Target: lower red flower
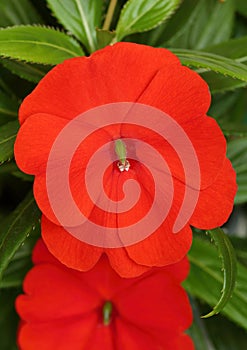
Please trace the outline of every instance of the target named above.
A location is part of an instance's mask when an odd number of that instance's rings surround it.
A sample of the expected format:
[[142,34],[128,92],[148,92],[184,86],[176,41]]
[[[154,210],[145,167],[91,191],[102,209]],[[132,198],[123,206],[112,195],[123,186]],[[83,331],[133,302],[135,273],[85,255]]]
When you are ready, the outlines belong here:
[[180,284],[187,276],[189,268],[188,260],[185,258],[179,263],[162,268],[155,268],[137,278],[125,279],[118,276],[108,263],[106,256],[103,256],[93,269],[88,272],[81,272],[67,268],[51,255],[40,239],[34,250],[33,259],[35,265],[25,278],[24,285],[25,294],[18,297],[16,303],[17,311],[22,319],[18,334],[18,340],[19,348],[23,350],[51,350],[55,349],[64,350],[81,350],[85,349],[96,350],[100,349],[109,350],[113,349],[122,350],[163,350],[193,350],[194,346],[189,336],[183,333],[192,323],[192,314],[187,295]]

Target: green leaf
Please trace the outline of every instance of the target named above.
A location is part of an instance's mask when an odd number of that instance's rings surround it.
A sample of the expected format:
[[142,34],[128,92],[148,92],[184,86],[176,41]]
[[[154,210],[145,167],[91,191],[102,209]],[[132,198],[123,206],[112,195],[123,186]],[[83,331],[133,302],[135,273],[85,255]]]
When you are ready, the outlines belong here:
[[216,73],[211,71],[203,73],[200,73],[200,69],[198,72],[201,76],[207,83],[209,85],[210,91],[212,94],[217,93],[222,93],[228,91],[232,91],[239,88],[245,87],[247,84],[247,82],[242,81],[242,80],[231,78],[231,77]]
[[237,59],[238,62],[247,62],[247,36],[243,36],[243,37],[232,39],[228,41],[212,46],[208,46],[205,50],[205,51],[219,55],[234,59]]
[[221,228],[216,228],[216,229],[208,231],[215,242],[218,248],[220,255],[222,258],[223,265],[224,281],[221,298],[211,312],[202,317],[207,318],[219,313],[225,306],[228,302],[232,296],[235,287],[237,271],[236,266],[237,263],[234,249],[229,239]]
[[97,41],[97,45],[98,49],[99,49],[103,48],[111,43],[115,36],[115,32],[106,30],[98,29],[97,27],[96,31]]
[[40,212],[36,205],[32,194],[28,194],[26,197],[10,215],[1,225],[0,234],[1,243],[0,246],[0,281],[5,270],[9,264],[11,260],[21,245],[25,240],[32,230],[38,223],[40,216]]
[[207,330],[206,328],[206,324],[205,324],[209,319],[205,320],[200,317],[202,313],[196,300],[190,296],[190,303],[192,308],[193,314],[193,323],[186,333],[188,333],[191,337],[196,348],[196,349],[201,350],[215,350],[210,339],[210,335]]
[[[205,51],[232,59],[236,59],[237,62],[243,63],[247,63],[247,35],[239,38],[229,40],[229,41],[205,48]],[[206,80],[210,88],[211,92],[223,92],[246,86],[246,83],[240,80],[234,79],[217,74],[213,72],[207,72],[201,74],[202,78]]]
[[19,125],[18,121],[13,121],[1,126],[0,127],[0,163],[9,160],[13,157],[13,150],[14,144],[18,129],[19,129]]
[[20,1],[12,0],[0,0],[0,14],[1,12],[0,21],[0,27],[12,26],[13,25],[28,24],[41,23],[43,22],[37,11],[29,0],[18,0]]
[[[190,270],[189,276],[183,284],[188,293],[213,306],[218,302],[223,283],[222,263],[218,256],[216,248],[206,240],[200,238],[195,234],[191,251],[189,252]],[[247,300],[247,269],[239,263],[237,263],[237,274],[236,287],[234,290],[233,295],[221,313],[242,327],[247,329],[247,310],[246,306]]]
[[52,67],[41,65],[28,63],[26,62],[11,60],[7,58],[2,58],[0,61],[3,65],[6,68],[12,72],[12,73],[17,75],[22,78],[32,82],[38,83],[51,68]]
[[229,142],[228,145],[227,152],[227,156],[231,161],[234,168],[236,172],[237,176],[238,191],[237,194],[235,198],[235,204],[239,204],[247,202],[247,138],[245,137],[246,138],[237,139]]
[[185,22],[182,20],[180,25],[177,21],[173,35],[172,32],[173,27],[168,25],[167,30],[171,37],[168,39],[165,34],[163,41],[163,45],[173,47],[197,49],[201,49],[209,45],[213,45],[229,39],[232,31],[234,20],[234,0],[228,0],[224,2],[216,0],[200,0],[194,1],[188,0],[184,0],[183,7],[194,10],[188,14]]
[[[209,337],[214,346],[213,348],[207,348],[206,350],[210,349],[211,350],[215,349],[218,350],[244,350],[246,346],[246,331],[237,326],[225,318],[220,315],[216,318],[208,319],[206,325]],[[200,350],[202,348],[197,348]]]
[[40,227],[38,224],[35,229],[32,231],[30,235],[20,247],[12,259],[10,263],[4,272],[3,277],[1,283],[1,288],[12,288],[21,287],[24,278],[27,272],[31,269],[32,265],[32,252],[35,244],[40,235]]
[[203,309],[205,305],[200,305],[194,298],[190,298],[191,303],[193,311],[193,324],[191,328],[187,332],[192,338],[196,349],[201,350],[238,350],[245,349],[246,341],[246,334],[245,330],[239,327],[232,322],[231,322],[221,315],[212,318],[206,319],[201,319],[199,315],[201,314]]
[[246,0],[236,0],[236,10],[242,15],[246,17],[247,17],[247,4]]
[[[150,41],[148,36],[148,42],[144,37],[144,41],[151,46],[166,46],[167,41],[173,37],[179,36],[180,31],[185,29],[188,24],[196,20],[196,16],[194,14],[195,9],[198,3],[198,0],[184,0],[174,14],[169,20],[153,30],[150,34]],[[171,46],[177,47],[173,43]],[[179,45],[180,48],[184,46]]]
[[17,26],[0,30],[0,56],[36,63],[55,65],[69,58],[80,56],[84,54],[78,43],[74,39],[63,33],[51,28],[35,26]]
[[0,91],[0,119],[3,115],[3,117],[7,116],[13,118],[13,117],[16,118],[17,116],[19,105],[18,101],[9,97],[8,95]]
[[16,341],[16,335],[18,323],[19,323],[19,319],[15,311],[14,303],[17,295],[21,293],[21,290],[11,289],[6,290],[0,290],[0,308],[1,312],[0,323],[0,332],[1,346],[1,350],[17,350]]
[[124,6],[121,12],[119,20],[117,25],[116,32],[116,41],[120,41],[124,37],[128,35],[133,33],[146,31],[151,29],[157,26],[172,15],[179,5],[181,1],[179,0],[149,0],[145,1],[141,0],[129,0]]
[[102,0],[64,0],[60,1],[54,0],[47,0],[49,6],[54,14],[63,25],[68,30],[79,40],[83,43],[89,52],[93,52],[97,49],[96,40],[96,35],[95,28],[100,26],[101,22],[102,8],[103,3]]
[[247,68],[245,65],[238,62],[232,59],[225,58],[225,57],[209,53],[198,51],[183,49],[169,49],[175,54],[176,54],[184,65],[200,68],[204,68],[235,78],[239,79],[243,81],[247,82]]

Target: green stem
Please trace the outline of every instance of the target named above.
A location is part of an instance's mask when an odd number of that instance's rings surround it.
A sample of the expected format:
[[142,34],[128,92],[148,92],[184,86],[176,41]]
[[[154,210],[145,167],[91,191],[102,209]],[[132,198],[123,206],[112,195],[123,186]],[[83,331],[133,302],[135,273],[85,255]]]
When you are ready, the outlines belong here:
[[110,324],[112,311],[112,303],[110,301],[106,301],[103,307],[103,323],[106,327],[107,326]]
[[115,8],[117,4],[117,0],[111,0],[109,5],[108,9],[103,26],[102,30],[109,30],[110,28],[110,24],[111,24],[115,9]]
[[127,151],[126,150],[126,146],[124,142],[120,139],[119,139],[115,141],[115,151],[119,159],[122,164],[125,164],[126,160]]

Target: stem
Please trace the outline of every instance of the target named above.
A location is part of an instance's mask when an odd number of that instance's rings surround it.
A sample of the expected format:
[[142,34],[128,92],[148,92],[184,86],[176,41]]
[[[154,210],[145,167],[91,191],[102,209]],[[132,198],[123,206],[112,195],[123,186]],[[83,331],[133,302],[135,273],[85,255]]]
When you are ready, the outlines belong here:
[[126,161],[126,154],[127,156],[126,146],[124,142],[121,140],[119,139],[115,141],[115,151],[121,163],[124,165]]
[[103,26],[102,30],[109,30],[111,22],[112,22],[112,19],[114,14],[115,8],[117,4],[117,0],[111,0],[109,5],[108,9]]
[[106,301],[103,307],[103,323],[106,327],[107,326],[110,324],[112,311],[112,303],[110,301]]

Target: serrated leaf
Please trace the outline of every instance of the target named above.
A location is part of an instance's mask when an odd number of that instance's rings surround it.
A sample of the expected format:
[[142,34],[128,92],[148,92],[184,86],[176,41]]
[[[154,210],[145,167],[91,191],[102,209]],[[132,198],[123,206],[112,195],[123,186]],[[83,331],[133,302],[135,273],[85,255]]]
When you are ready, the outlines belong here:
[[43,23],[42,19],[32,4],[29,0],[20,0],[22,1],[11,0],[5,1],[7,0],[0,0],[0,14],[1,12],[0,21],[0,27],[3,27],[15,25],[26,24]]
[[237,268],[236,266],[237,262],[235,252],[233,247],[229,239],[221,228],[216,228],[208,231],[216,244],[220,255],[222,257],[224,280],[221,298],[220,299],[211,312],[201,317],[207,318],[212,316],[221,312],[232,296],[235,287],[237,272]]
[[232,78],[231,77],[222,75],[215,72],[209,71],[210,72],[200,73],[200,71],[198,72],[201,76],[207,83],[209,87],[212,94],[217,93],[223,93],[229,91],[233,91],[239,88],[246,87],[247,83],[241,80]]
[[176,54],[184,65],[200,68],[204,68],[235,78],[239,79],[243,81],[247,82],[247,68],[245,65],[238,62],[232,59],[217,55],[206,52],[197,51],[193,50],[181,49],[169,49],[175,54]]
[[11,118],[15,117],[16,119],[19,106],[18,100],[10,98],[8,95],[0,91],[0,118],[3,116],[7,116]]
[[242,62],[247,62],[247,36],[243,36],[243,37],[232,39],[228,41],[212,46],[208,46],[205,50],[205,51],[216,54],[226,57],[230,58],[235,59],[239,62],[244,63]]
[[48,66],[35,64],[19,61],[8,59],[3,57],[0,61],[2,65],[14,74],[15,74],[22,78],[32,82],[38,83],[51,68],[51,66]]
[[63,33],[51,28],[35,26],[16,26],[0,30],[0,56],[36,63],[55,65],[69,58],[80,56],[85,55],[80,47],[80,46],[74,39]]
[[227,157],[231,160],[233,166],[236,172],[237,176],[238,191],[236,196],[235,199],[235,204],[239,204],[247,202],[247,137],[239,139],[233,140],[228,143],[227,153]]
[[119,20],[117,25],[116,32],[116,41],[120,41],[124,37],[128,35],[133,33],[146,31],[151,29],[157,26],[170,17],[180,4],[181,0],[145,0],[147,1],[139,0],[129,0],[124,6],[121,12]]
[[96,35],[95,28],[100,26],[102,10],[103,0],[47,0],[49,6],[54,14],[57,18],[64,26],[68,30],[73,33],[75,37],[83,43],[89,52],[94,52],[97,48]]
[[[195,234],[191,251],[189,252],[190,270],[189,276],[183,284],[188,293],[207,303],[213,307],[218,302],[220,293],[222,289],[223,281],[222,263],[217,253],[217,251],[214,245],[209,243],[207,240],[201,239]],[[247,311],[246,307],[247,299],[247,269],[241,264],[237,262],[237,275],[236,286],[234,290],[233,295],[221,313],[242,327],[247,329]]]
[[29,193],[26,197],[10,215],[1,225],[0,232],[0,241],[1,239],[0,248],[0,281],[5,270],[9,264],[11,260],[21,245],[25,240],[32,230],[38,223],[40,216],[40,212],[34,200],[32,193]]
[[24,278],[27,272],[31,269],[32,265],[32,258],[31,260],[33,248],[36,242],[40,235],[40,227],[38,224],[35,229],[34,231],[33,229],[30,235],[20,247],[12,259],[5,271],[1,283],[1,288],[13,288],[21,287]]
[[19,129],[19,124],[17,120],[8,123],[2,126],[0,126],[0,163],[9,160],[13,157],[13,152],[14,144],[18,129]]

